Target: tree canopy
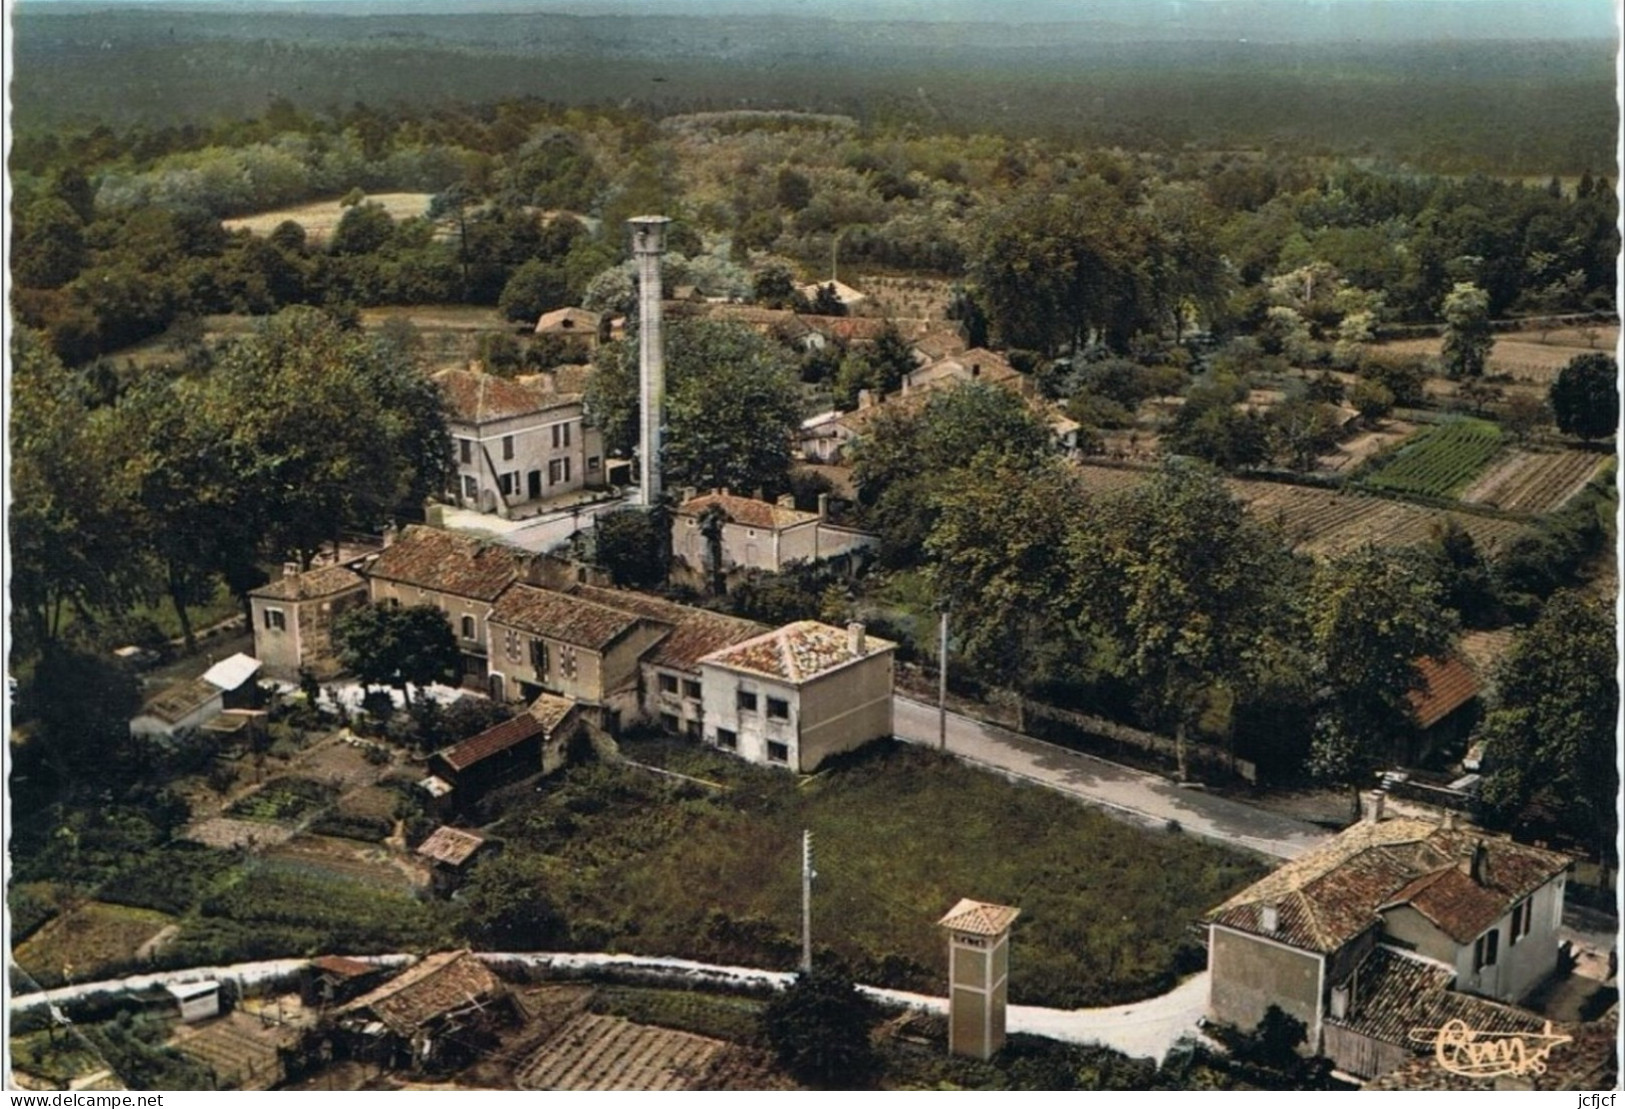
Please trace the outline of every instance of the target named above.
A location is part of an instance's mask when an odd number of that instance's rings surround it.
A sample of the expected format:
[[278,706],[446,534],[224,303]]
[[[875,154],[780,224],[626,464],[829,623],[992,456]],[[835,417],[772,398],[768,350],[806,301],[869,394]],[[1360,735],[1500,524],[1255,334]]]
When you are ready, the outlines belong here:
[[443,611],[431,605],[402,606],[388,602],[360,604],[345,611],[333,620],[333,639],[340,660],[367,686],[388,685],[410,694],[412,686],[456,682],[461,669],[461,655],[454,632]]
[[1613,356],[1600,352],[1577,355],[1565,365],[1550,388],[1549,399],[1554,419],[1560,431],[1589,440],[1605,438],[1616,433],[1620,415],[1618,365]]

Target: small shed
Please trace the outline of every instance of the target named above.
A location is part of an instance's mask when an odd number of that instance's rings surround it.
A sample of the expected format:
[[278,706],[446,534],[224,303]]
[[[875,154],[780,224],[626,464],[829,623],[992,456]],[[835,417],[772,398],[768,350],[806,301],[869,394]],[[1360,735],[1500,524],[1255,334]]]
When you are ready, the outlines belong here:
[[350,1053],[372,1059],[382,1065],[404,1063],[419,1069],[464,1066],[494,1046],[496,1026],[514,1018],[513,1002],[506,988],[472,952],[466,949],[431,954],[388,982],[340,1007],[333,1016],[340,1039]]
[[220,1012],[220,984],[216,979],[191,982],[166,984],[166,991],[178,1006],[181,1022],[192,1023],[218,1016]]
[[301,974],[300,989],[301,1002],[307,1007],[312,1008],[343,1004],[375,985],[387,970],[384,966],[336,955],[327,955],[313,959]]
[[449,896],[471,869],[478,856],[494,844],[477,832],[441,825],[417,847],[416,855],[430,863],[432,888],[437,895]]
[[199,728],[223,711],[223,693],[217,686],[200,678],[192,681],[170,686],[148,699],[130,723],[131,735],[169,738],[183,730]]
[[202,676],[203,680],[221,690],[223,707],[227,709],[251,709],[256,707],[257,689],[255,678],[261,668],[261,660],[240,652],[212,665]]

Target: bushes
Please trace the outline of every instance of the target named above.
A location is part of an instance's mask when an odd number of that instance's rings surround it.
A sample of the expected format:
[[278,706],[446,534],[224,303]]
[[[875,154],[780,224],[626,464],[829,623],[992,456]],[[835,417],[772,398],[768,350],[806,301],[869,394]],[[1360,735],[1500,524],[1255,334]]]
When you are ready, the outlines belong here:
[[102,900],[179,915],[187,912],[218,885],[240,862],[236,854],[188,844],[176,844],[142,857],[101,887],[97,896]]

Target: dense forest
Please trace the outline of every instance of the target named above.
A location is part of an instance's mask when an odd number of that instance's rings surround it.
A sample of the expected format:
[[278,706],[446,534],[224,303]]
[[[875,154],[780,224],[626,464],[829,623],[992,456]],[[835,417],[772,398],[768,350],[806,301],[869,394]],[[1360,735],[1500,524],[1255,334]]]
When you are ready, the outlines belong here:
[[1614,145],[1613,46],[1606,38],[1575,37],[1575,20],[1550,16],[1536,25],[1519,5],[1492,20],[1464,5],[1408,5],[1408,15],[1337,19],[1359,5],[1316,5],[1289,18],[1245,4],[1205,3],[1159,19],[1122,11],[1063,22],[848,21],[779,15],[724,16],[571,15],[516,12],[365,14],[205,5],[168,9],[22,4],[15,17],[15,125],[20,131],[91,121],[155,126],[186,120],[202,125],[260,112],[273,97],[285,97],[303,110],[331,111],[358,103],[411,109],[530,96],[565,104],[631,107],[657,114],[748,108],[839,112],[869,124],[908,124],[960,133],[981,131],[1164,151],[1262,146],[1376,158],[1442,172],[1570,173],[1611,164]]

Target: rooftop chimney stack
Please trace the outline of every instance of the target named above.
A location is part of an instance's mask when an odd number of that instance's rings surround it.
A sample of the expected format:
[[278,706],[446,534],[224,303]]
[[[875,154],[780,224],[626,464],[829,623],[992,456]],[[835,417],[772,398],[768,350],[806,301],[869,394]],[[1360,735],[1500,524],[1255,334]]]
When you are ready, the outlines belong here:
[[866,640],[865,625],[859,621],[848,624],[849,651],[853,656],[862,657],[866,650]]
[[660,265],[669,218],[662,216],[638,216],[627,221],[632,230],[633,253],[638,262],[639,282],[640,390],[641,424],[641,498],[645,508],[658,504],[661,494],[661,453],[664,407],[664,373],[661,313],[662,294]]
[[1269,902],[1260,906],[1260,925],[1263,931],[1270,934],[1275,934],[1279,929],[1279,907],[1277,903]]
[[1364,793],[1365,805],[1365,820],[1370,823],[1377,823],[1382,821],[1384,817],[1385,795],[1381,790],[1371,790]]

